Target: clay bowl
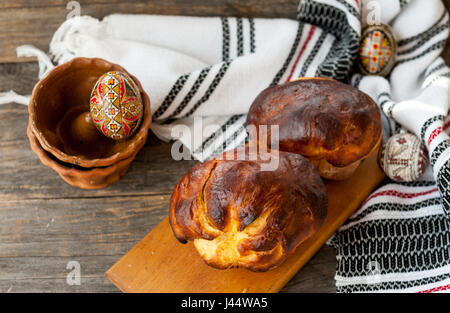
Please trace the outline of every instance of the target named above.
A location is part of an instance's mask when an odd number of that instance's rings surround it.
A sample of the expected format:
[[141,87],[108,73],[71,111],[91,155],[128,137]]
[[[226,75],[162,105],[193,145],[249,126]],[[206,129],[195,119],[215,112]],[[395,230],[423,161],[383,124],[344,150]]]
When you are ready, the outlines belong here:
[[27,130],[27,134],[29,139],[31,148],[37,155],[42,163],[56,171],[64,181],[73,186],[85,189],[97,189],[105,187],[117,181],[125,174],[136,155],[136,153],[132,154],[129,158],[124,159],[113,165],[106,167],[88,169],[61,162],[42,148],[33,131],[32,131],[29,123]]
[[[120,66],[99,58],[77,58],[56,67],[34,86],[29,106],[30,127],[41,147],[62,162],[88,168],[110,166],[127,159],[136,154],[145,144],[151,121],[150,101],[137,78],[130,74]],[[100,76],[109,71],[121,71],[129,75],[135,82],[141,93],[144,109],[144,115],[138,130],[130,137],[121,141],[116,141],[103,136],[95,127],[90,118],[90,109],[89,102],[92,89]]]

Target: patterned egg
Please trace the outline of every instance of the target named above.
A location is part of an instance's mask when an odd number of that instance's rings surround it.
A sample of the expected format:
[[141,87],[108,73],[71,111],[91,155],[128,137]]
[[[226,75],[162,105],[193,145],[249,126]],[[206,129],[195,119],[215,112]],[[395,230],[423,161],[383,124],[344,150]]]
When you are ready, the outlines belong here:
[[396,43],[388,25],[383,24],[379,25],[367,26],[363,31],[361,41],[358,64],[362,73],[366,75],[374,75],[385,76],[389,74],[395,63]]
[[90,103],[90,111],[92,120],[99,131],[107,137],[116,140],[124,139],[132,135],[137,129],[142,119],[144,110],[139,90],[134,81],[126,73],[115,71],[111,71],[101,76],[98,80],[91,94]]
[[424,172],[428,165],[428,159],[426,149],[417,136],[407,133],[393,135],[381,148],[379,158],[380,165],[388,177],[397,182],[411,182],[417,180]]

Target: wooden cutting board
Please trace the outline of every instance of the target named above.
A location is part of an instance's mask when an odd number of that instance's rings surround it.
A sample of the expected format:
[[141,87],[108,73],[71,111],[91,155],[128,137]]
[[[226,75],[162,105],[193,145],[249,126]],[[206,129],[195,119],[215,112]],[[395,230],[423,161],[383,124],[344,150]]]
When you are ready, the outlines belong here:
[[261,273],[257,273],[244,269],[238,269],[218,270],[206,265],[196,251],[192,243],[182,244],[175,239],[167,217],[124,256],[106,272],[106,277],[124,292],[217,292],[278,292],[317,251],[360,205],[384,178],[384,174],[380,169],[377,163],[377,151],[368,158],[364,160],[353,176],[347,180],[338,182],[326,182],[329,198],[328,216],[320,230],[312,237],[300,245],[292,255],[282,264],[277,268]]

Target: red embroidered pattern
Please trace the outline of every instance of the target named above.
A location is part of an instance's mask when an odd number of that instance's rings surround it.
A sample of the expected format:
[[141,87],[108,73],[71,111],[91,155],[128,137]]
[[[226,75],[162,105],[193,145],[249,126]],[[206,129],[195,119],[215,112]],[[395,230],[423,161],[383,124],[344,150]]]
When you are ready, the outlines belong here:
[[439,127],[433,130],[429,137],[428,141],[428,145],[443,131],[443,127],[439,126]]
[[300,51],[293,66],[289,75],[286,81],[290,81],[300,59],[307,46],[313,35],[315,31],[316,27],[314,26],[312,26],[310,30],[307,38]]
[[420,293],[432,293],[440,291],[449,290],[450,288],[450,284],[448,285],[446,285],[432,288],[427,290],[417,292]]
[[387,190],[378,192],[370,196],[365,202],[366,202],[374,198],[381,196],[393,196],[402,198],[406,198],[410,199],[416,197],[426,195],[438,191],[438,187],[436,187],[426,191],[418,193],[404,193],[394,190]]

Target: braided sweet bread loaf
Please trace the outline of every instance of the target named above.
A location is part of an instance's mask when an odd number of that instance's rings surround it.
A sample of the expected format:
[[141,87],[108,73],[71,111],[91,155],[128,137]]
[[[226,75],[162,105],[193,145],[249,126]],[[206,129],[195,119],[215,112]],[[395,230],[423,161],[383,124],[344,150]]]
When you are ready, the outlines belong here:
[[279,163],[274,171],[263,171],[262,166],[267,158],[245,151],[245,160],[233,160],[215,159],[196,164],[179,182],[175,188],[171,198],[169,216],[171,226],[177,239],[184,243],[188,240],[193,240],[195,247],[207,264],[220,269],[235,267],[242,267],[255,271],[265,271],[280,264],[299,244],[314,234],[321,226],[327,214],[327,194],[325,186],[310,161],[297,154],[276,151],[270,155]]

